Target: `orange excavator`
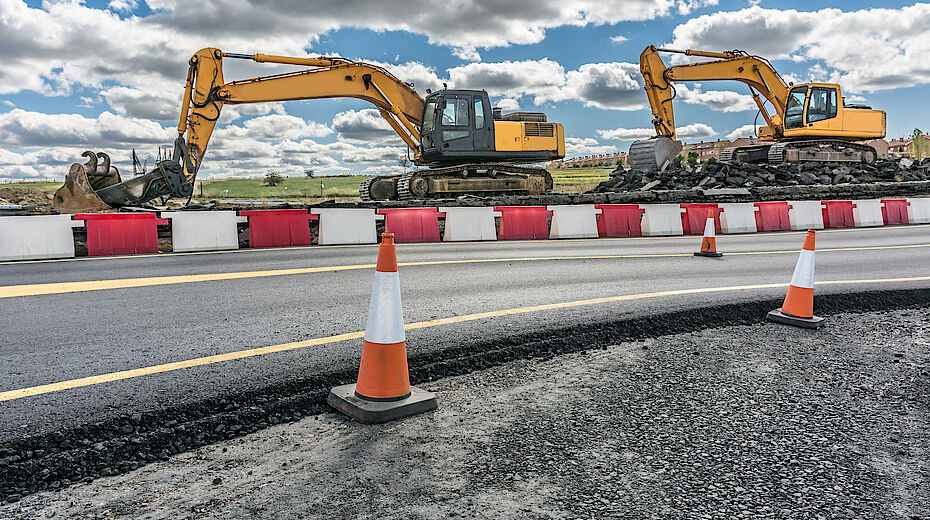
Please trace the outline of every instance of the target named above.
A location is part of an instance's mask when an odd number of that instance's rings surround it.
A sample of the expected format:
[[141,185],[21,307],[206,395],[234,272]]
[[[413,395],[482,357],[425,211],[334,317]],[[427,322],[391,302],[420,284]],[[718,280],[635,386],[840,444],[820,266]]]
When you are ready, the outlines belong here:
[[[500,109],[492,108],[487,91],[442,89],[423,98],[412,87],[380,66],[340,58],[318,57],[301,58],[255,54],[250,55],[227,53],[215,48],[205,48],[194,54],[190,61],[172,159],[158,163],[151,172],[123,181],[105,153],[84,152],[89,162],[72,165],[63,187],[54,194],[53,205],[62,212],[92,211],[143,203],[158,197],[190,197],[197,173],[200,168],[223,105],[344,97],[356,98],[372,104],[413,153],[414,164],[425,167],[400,175],[371,177],[359,186],[362,200],[379,200],[453,197],[464,194],[539,194],[552,189],[552,178],[544,168],[527,166],[564,157],[564,129],[560,123],[548,122],[544,113],[528,112],[501,113]],[[226,82],[223,73],[223,60],[234,59],[299,66],[292,72]]]
[[[878,157],[877,151],[871,146],[856,141],[885,137],[885,112],[861,105],[847,104],[839,85],[825,83],[787,84],[767,60],[738,50],[719,52],[665,49],[649,46],[640,55],[640,68],[650,106],[654,116],[655,137],[634,142],[629,151],[629,160],[631,168],[645,170],[664,169],[683,147],[677,140],[672,102],[675,96],[674,83],[685,81],[731,80],[746,83],[766,124],[758,129],[759,145],[725,148],[719,156],[723,161],[783,163],[821,162],[828,163],[873,163]],[[712,60],[667,67],[659,55],[661,52],[708,58]],[[772,112],[764,105],[770,103]]]

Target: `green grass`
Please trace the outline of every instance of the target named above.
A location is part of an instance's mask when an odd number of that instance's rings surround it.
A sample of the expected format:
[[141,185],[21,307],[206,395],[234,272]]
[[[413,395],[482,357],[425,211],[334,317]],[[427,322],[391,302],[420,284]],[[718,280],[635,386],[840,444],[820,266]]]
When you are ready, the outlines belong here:
[[[356,175],[342,175],[344,176],[294,177],[284,178],[282,183],[276,186],[264,186],[264,178],[238,178],[197,180],[195,188],[195,199],[301,199],[321,197],[320,184],[323,183],[323,198],[346,197],[358,197],[358,186],[368,176]],[[613,168],[572,168],[566,169],[549,170],[554,182],[554,191],[564,193],[579,193],[589,190],[602,181],[607,179]],[[57,182],[18,182],[20,183],[0,184],[0,188],[9,187],[54,191],[62,185]]]

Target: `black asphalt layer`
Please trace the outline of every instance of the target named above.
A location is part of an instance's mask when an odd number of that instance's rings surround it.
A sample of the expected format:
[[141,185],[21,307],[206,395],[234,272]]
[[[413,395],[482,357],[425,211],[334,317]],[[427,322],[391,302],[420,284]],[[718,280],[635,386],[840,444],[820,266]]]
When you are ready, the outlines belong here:
[[[0,391],[15,389],[229,352],[363,330],[374,270],[352,270],[0,299],[0,345]],[[399,269],[407,323],[460,315],[595,298],[672,290],[789,282],[798,255],[794,253],[740,255],[736,252],[797,251],[803,241],[803,233],[718,236],[722,259],[692,257],[701,237],[398,245],[399,262],[599,255],[686,255],[667,257],[520,261],[406,266]],[[320,384],[349,382],[358,362],[361,341],[346,341],[0,402],[0,454],[10,456],[24,446],[35,448],[33,439],[84,428],[89,439],[116,424],[133,423],[202,407],[218,413],[238,405],[240,396],[260,394],[267,389],[284,396],[318,375]],[[636,318],[648,318],[655,315],[722,304],[746,304],[744,320],[764,321],[764,310],[747,304],[779,300],[784,294],[784,287],[638,299],[485,319],[408,331],[408,349],[416,377],[415,360],[441,362],[433,353],[493,344],[512,338]],[[250,251],[196,255],[175,255],[0,265],[0,285],[8,285],[365,264],[374,264],[378,248],[368,246]],[[903,227],[818,233],[817,280],[849,280],[930,276],[930,247],[833,251],[827,249],[930,244],[930,226]],[[880,290],[930,288],[930,281],[826,286],[817,289],[820,295]],[[687,328],[700,329],[706,316],[698,316]],[[421,375],[447,373],[441,368]]]

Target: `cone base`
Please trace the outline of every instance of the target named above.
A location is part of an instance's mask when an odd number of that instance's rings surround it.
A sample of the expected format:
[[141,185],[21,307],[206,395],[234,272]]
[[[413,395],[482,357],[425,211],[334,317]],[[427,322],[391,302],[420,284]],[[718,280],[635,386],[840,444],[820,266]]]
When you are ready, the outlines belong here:
[[767,320],[772,322],[810,329],[816,329],[823,326],[824,318],[815,316],[808,318],[798,317],[783,313],[780,309],[776,309],[769,312],[767,316]]
[[391,421],[436,409],[438,405],[435,394],[412,386],[410,396],[398,401],[371,401],[360,398],[355,394],[356,384],[351,384],[334,387],[327,398],[327,404],[346,415],[364,424],[377,424]]
[[720,252],[715,252],[697,251],[699,252],[694,252],[694,256],[711,257],[720,257],[724,255]]

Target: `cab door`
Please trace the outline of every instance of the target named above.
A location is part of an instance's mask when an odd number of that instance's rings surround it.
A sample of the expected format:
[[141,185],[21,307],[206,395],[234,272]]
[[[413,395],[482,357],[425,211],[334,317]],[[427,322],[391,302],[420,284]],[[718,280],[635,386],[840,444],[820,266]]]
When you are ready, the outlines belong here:
[[482,93],[473,95],[473,101],[472,105],[473,109],[474,132],[474,151],[492,151],[494,140],[494,123],[489,100],[487,94],[483,92]]
[[449,95],[441,102],[441,111],[439,117],[439,130],[440,152],[445,153],[459,151],[474,151],[474,138],[473,117],[471,116],[473,101],[471,96],[461,95]]
[[805,123],[808,128],[823,129],[832,129],[837,126],[838,102],[837,89],[828,87],[815,86],[810,88],[805,116]]

